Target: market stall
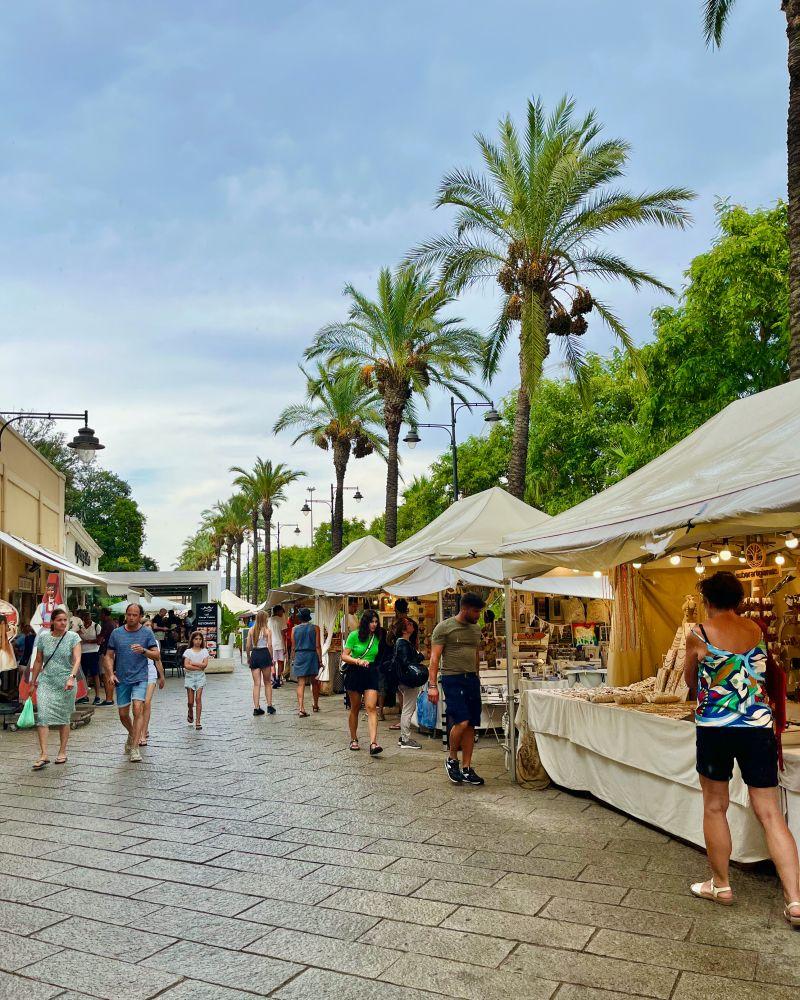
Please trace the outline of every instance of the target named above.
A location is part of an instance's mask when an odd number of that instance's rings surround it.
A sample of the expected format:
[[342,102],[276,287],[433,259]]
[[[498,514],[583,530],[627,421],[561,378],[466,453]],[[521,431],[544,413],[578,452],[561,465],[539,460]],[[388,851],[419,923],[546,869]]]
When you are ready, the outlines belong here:
[[[546,559],[578,569],[598,567],[608,570],[614,593],[608,686],[548,692],[526,691],[521,716],[535,737],[543,765],[553,779],[566,787],[588,790],[621,809],[693,843],[702,844],[701,795],[694,767],[693,703],[683,677],[686,637],[701,613],[696,581],[706,573],[725,568],[741,579],[746,597],[741,611],[760,623],[773,653],[781,660],[795,692],[800,671],[800,595],[797,534],[800,527],[800,467],[796,443],[800,425],[800,384],[789,384],[734,403],[681,443],[622,482],[550,521],[543,530],[507,536],[496,554],[533,570]],[[734,857],[744,862],[765,857],[765,846],[737,771],[731,787]],[[790,748],[800,741],[800,725],[785,735],[787,766],[781,777],[785,807],[796,831],[800,833],[800,754]],[[790,704],[788,716],[800,719],[799,706]]]

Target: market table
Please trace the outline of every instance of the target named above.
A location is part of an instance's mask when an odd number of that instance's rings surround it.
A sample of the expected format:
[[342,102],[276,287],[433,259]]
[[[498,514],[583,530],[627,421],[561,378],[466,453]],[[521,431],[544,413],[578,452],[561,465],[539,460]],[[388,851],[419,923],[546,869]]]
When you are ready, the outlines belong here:
[[[672,719],[607,704],[597,704],[530,689],[524,693],[528,729],[534,732],[543,766],[554,783],[572,789],[592,792],[596,797],[630,815],[678,837],[702,847],[702,796],[695,767],[695,735],[693,722]],[[736,767],[730,787],[729,822],[733,839],[733,860],[750,863],[768,858],[762,830],[749,805],[748,792]],[[800,751],[786,750],[786,770],[781,773],[782,796],[795,837],[800,840]]]

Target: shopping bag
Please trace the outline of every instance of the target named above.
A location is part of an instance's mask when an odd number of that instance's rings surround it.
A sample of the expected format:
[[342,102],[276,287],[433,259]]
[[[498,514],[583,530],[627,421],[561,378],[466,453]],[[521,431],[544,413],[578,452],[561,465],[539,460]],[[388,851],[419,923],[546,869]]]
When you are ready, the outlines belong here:
[[25,702],[16,724],[17,728],[21,729],[31,728],[35,726],[34,708],[32,700],[29,696]]
[[428,699],[426,690],[422,690],[417,697],[417,722],[419,727],[433,732],[436,728],[438,713],[437,706]]

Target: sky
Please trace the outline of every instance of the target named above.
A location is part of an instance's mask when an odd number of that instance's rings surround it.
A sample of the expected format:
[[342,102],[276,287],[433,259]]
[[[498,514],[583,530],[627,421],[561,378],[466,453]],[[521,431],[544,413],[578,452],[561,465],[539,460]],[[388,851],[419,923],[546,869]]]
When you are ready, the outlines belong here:
[[[394,265],[417,243],[448,228],[452,215],[432,205],[440,178],[455,166],[480,167],[474,133],[492,134],[506,113],[521,121],[529,96],[540,96],[548,107],[569,93],[581,112],[595,107],[608,133],[633,145],[625,182],[636,191],[680,184],[697,192],[691,229],[680,233],[644,228],[616,239],[613,248],[678,289],[691,259],[715,238],[714,203],[720,197],[755,207],[785,196],[786,41],[778,1],[738,0],[722,50],[707,50],[701,37],[700,0],[571,0],[479,0],[296,0],[292,4],[270,0],[28,0],[0,12],[0,333],[3,409],[90,411],[91,423],[106,447],[100,462],[129,480],[148,521],[145,550],[168,569],[205,508],[232,493],[230,467],[267,457],[308,473],[277,514],[281,521],[309,526],[300,511],[308,485],[326,496],[333,473],[329,454],[270,431],[281,408],[302,398],[304,381],[296,365],[319,326],[345,317],[344,283],[371,291],[381,266]],[[650,311],[668,301],[666,295],[610,286],[602,292],[640,343],[651,337]],[[384,472],[379,458],[352,461],[347,479],[366,499],[345,513],[370,518],[383,510]],[[493,288],[460,299],[452,314],[485,331],[498,304]],[[447,444],[446,432],[430,430],[415,451],[402,453],[405,480],[424,471]],[[489,391],[497,399],[516,384],[513,350]],[[458,438],[483,431],[482,414],[461,411]],[[592,322],[584,345],[602,352],[612,346],[608,333]],[[435,397],[428,421],[443,420],[449,399]],[[562,374],[551,356],[548,374]]]

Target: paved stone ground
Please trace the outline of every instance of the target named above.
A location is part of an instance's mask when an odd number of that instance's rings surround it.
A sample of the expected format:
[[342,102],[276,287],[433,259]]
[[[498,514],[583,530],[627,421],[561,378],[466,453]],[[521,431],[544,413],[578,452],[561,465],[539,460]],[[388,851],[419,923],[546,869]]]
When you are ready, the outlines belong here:
[[114,710],[99,710],[91,725],[73,734],[68,765],[32,773],[33,736],[22,733],[0,735],[0,998],[77,1000],[86,996],[118,1000],[246,1000],[254,995],[290,1000],[434,1000],[443,996],[481,1000],[485,997],[614,1000],[623,996],[715,1000],[795,998],[800,980],[800,935],[782,922],[776,882],[765,875],[737,873],[738,904],[730,910],[690,898],[686,884],[704,874],[703,855],[594,802],[553,789],[534,793],[509,786],[496,743],[483,740],[475,763],[488,780],[485,789],[458,788],[446,782],[439,742],[427,741],[423,752],[397,751],[393,734],[381,726],[387,752],[381,760],[348,751],[341,697],[323,699],[323,713],[300,721],[292,713],[294,685],[278,691],[277,717],[250,716],[247,672],[209,678],[204,732],[186,727],[182,681],[173,678],[156,700],[152,742],[141,765],[126,763]]

